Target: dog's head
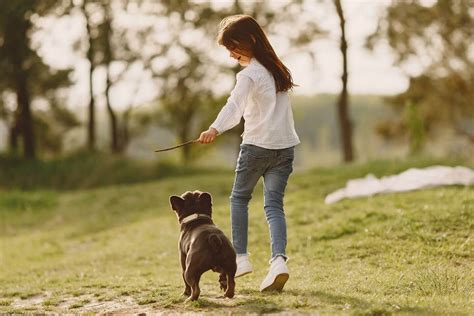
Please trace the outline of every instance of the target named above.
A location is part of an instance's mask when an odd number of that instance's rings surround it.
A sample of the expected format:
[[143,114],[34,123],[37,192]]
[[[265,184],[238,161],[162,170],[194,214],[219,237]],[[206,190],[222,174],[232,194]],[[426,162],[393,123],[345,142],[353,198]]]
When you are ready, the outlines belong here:
[[193,214],[204,214],[212,217],[212,199],[210,194],[206,192],[194,191],[195,192],[188,191],[179,196],[170,196],[170,203],[174,211],[175,211],[180,222],[186,217]]

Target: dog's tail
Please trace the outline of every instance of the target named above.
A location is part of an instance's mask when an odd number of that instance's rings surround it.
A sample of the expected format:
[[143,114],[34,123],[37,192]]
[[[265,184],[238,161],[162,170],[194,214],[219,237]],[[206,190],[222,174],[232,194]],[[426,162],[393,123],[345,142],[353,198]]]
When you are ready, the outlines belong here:
[[219,252],[220,248],[221,249],[223,242],[220,235],[213,233],[208,236],[208,241],[211,247],[214,252]]

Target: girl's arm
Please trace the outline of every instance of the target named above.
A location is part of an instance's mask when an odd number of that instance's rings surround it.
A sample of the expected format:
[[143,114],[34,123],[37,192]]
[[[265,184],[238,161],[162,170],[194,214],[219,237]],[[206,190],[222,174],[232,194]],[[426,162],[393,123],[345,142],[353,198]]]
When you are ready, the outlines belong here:
[[244,113],[247,99],[252,87],[253,81],[248,77],[244,75],[238,74],[236,85],[232,91],[231,94],[226,103],[219,113],[216,119],[207,131],[202,132],[199,139],[201,143],[211,143],[217,135],[222,133],[236,126],[240,121]]

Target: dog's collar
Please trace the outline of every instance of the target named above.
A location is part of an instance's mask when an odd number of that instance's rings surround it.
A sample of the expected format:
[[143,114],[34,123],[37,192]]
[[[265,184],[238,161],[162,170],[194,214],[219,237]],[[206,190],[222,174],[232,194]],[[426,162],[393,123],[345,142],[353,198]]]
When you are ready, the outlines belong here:
[[180,221],[180,224],[185,224],[200,218],[204,218],[211,219],[210,215],[204,214],[195,213],[195,214],[190,215],[184,218]]

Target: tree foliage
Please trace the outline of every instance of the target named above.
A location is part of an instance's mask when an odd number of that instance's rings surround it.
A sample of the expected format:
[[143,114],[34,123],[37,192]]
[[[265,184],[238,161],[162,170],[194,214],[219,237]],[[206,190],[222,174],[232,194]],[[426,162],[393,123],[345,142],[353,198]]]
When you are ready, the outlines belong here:
[[23,157],[28,158],[36,158],[36,132],[40,132],[42,128],[35,128],[35,114],[30,105],[34,99],[40,97],[47,99],[50,92],[69,84],[69,70],[54,70],[45,64],[31,45],[31,36],[35,29],[33,20],[48,14],[64,14],[68,7],[68,1],[58,1],[48,0],[44,1],[24,0],[22,1],[0,1],[0,67],[2,71],[2,78],[0,82],[0,88],[2,92],[2,98],[10,92],[16,94],[16,101],[14,106],[7,107],[3,106],[2,115],[9,124],[10,136],[10,143],[15,149],[18,144],[17,138],[21,136],[23,147]]
[[[423,122],[424,133],[433,133],[440,127],[449,127],[459,134],[466,137],[474,144],[474,70],[474,13],[471,0],[439,0],[429,6],[424,5],[419,1],[394,1],[388,8],[385,15],[380,18],[377,30],[367,39],[367,47],[372,48],[378,43],[385,39],[395,53],[397,65],[403,66],[408,63],[416,63],[422,67],[421,73],[412,76],[407,90],[403,93],[390,99],[393,106],[401,112],[406,111],[405,106],[415,107],[420,118]],[[409,134],[409,123],[401,116],[397,122],[383,122],[379,129],[388,137],[392,137]],[[388,128],[388,124],[395,124],[401,128]]]

